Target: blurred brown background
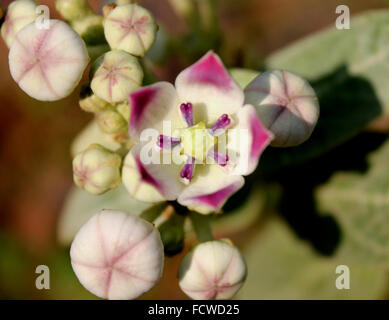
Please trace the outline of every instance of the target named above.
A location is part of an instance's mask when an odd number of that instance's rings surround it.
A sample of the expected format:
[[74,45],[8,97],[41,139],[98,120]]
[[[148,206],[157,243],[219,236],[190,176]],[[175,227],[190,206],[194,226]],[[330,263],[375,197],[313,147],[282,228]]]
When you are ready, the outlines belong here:
[[[55,103],[44,103],[33,100],[20,90],[9,74],[7,58],[8,50],[3,41],[0,41],[0,175],[1,179],[0,190],[0,243],[0,290],[0,298],[91,298],[75,281],[75,277],[69,272],[65,252],[58,250],[56,243],[56,224],[64,200],[72,182],[71,158],[69,152],[71,141],[90,119],[90,115],[82,112],[78,106],[78,88],[71,97]],[[259,66],[263,57],[294,40],[333,23],[336,18],[335,9],[338,4],[345,4],[350,7],[352,15],[369,9],[389,7],[389,0],[355,0],[349,1],[323,0],[222,0],[220,4],[218,13],[225,43],[221,50],[227,64],[242,67],[255,65]],[[138,2],[153,12],[162,26],[171,34],[178,37],[186,32],[188,28],[184,21],[180,19],[166,0],[146,0]],[[51,269],[65,275],[57,281],[52,278],[53,291],[41,292],[35,289],[35,266],[39,264],[49,264],[56,261]],[[146,297],[167,298],[184,298],[183,294],[174,289],[169,289],[176,272],[176,261],[172,258],[169,274],[154,294]],[[160,70],[160,77],[171,81],[187,62],[183,59],[171,59]],[[54,1],[43,0],[39,2],[50,6],[52,17],[59,17],[54,9]],[[240,59],[242,50],[248,53],[245,59]],[[93,0],[93,5],[98,11],[99,1]],[[2,8],[11,1],[1,1]],[[61,268],[68,270],[62,273]],[[239,238],[234,239],[239,243]]]

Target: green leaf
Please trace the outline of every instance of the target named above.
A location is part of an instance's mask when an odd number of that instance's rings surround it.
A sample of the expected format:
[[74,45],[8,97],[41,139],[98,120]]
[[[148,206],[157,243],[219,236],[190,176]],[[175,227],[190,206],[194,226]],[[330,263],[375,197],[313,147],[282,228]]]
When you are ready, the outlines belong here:
[[364,266],[349,264],[350,274],[350,290],[337,290],[335,283],[337,276],[335,272],[338,265],[345,264],[338,260],[319,256],[307,243],[300,240],[281,222],[277,219],[272,219],[250,240],[243,252],[246,258],[248,266],[248,277],[237,298],[242,299],[375,299],[384,297],[386,286],[386,269],[376,266]]
[[141,214],[142,212],[151,207],[151,204],[138,201],[132,198],[122,184],[119,187],[102,195],[92,195],[82,189],[76,188],[74,187],[70,192],[67,198],[61,214],[58,229],[58,239],[61,244],[64,245],[70,244],[81,226],[95,214],[104,209],[120,210],[129,213],[137,215]]
[[342,256],[353,262],[368,264],[389,266],[389,172],[388,168],[389,150],[389,140],[379,150],[372,153],[368,159],[370,166],[366,173],[349,173],[341,172],[337,173],[331,178],[329,182],[319,188],[316,193],[319,211],[335,215],[342,231],[341,238],[341,245],[337,252],[337,256]]
[[337,30],[334,25],[323,31],[317,33],[295,43],[271,55],[266,62],[266,68],[271,69],[283,69],[296,73],[310,81],[318,96],[321,110],[320,118],[311,138],[305,143],[298,147],[286,149],[279,149],[269,148],[266,152],[260,167],[263,173],[272,173],[284,167],[302,163],[309,159],[316,157],[346,141],[361,131],[371,122],[389,110],[389,90],[387,90],[387,82],[389,71],[389,10],[380,10],[365,13],[352,19],[350,30]]

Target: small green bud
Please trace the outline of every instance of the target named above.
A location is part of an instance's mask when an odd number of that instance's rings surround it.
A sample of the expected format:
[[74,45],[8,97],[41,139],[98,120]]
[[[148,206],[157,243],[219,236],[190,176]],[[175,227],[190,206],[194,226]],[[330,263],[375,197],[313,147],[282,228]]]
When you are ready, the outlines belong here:
[[[115,50],[106,53],[103,57],[95,62],[99,65],[93,75],[91,86],[92,91],[100,98],[111,103],[111,104],[126,101],[129,94],[141,86],[143,78],[143,71],[137,59],[124,51],[119,51]],[[94,65],[92,68],[96,68]]]
[[117,154],[97,144],[93,144],[89,148],[78,154],[76,156],[73,161],[73,177],[76,185],[92,194],[101,194],[109,190],[117,187],[121,181],[120,173],[121,161],[121,157]]
[[125,132],[128,128],[128,124],[121,114],[116,111],[112,110],[109,110],[109,111],[102,112],[104,113],[98,115],[98,121],[99,125],[103,132],[111,134],[116,133]]
[[128,102],[124,102],[117,105],[117,110],[123,117],[128,123],[130,119],[131,110],[129,105]]
[[92,91],[88,85],[82,87],[80,97],[81,98],[79,102],[81,109],[87,112],[94,113],[98,113],[106,111],[114,108],[114,106],[96,96]]
[[69,21],[70,21],[82,18],[88,15],[92,15],[93,11],[89,4],[87,0],[56,0],[56,10],[60,13],[62,17]]
[[165,254],[168,256],[172,256],[178,254],[183,250],[184,246],[184,240],[185,236],[184,227],[185,217],[173,213],[173,215],[165,222],[158,227],[164,247]]
[[87,45],[96,45],[106,43],[104,35],[104,31],[103,22],[104,18],[101,16],[93,14],[82,18],[81,19],[73,20],[71,23],[72,28],[83,38]]
[[34,21],[37,17],[36,10],[37,5],[35,1],[29,0],[19,0],[13,2],[9,4],[3,25],[1,27],[1,35],[6,43],[8,47],[10,47],[17,33],[27,25]]
[[92,144],[99,144],[108,149],[112,151],[118,151],[122,147],[121,142],[117,141],[116,136],[117,135],[107,134],[103,132],[95,119],[94,119],[78,134],[72,143],[71,148],[71,154],[73,158],[79,153],[83,151],[88,148]]
[[155,20],[149,11],[142,7],[135,4],[119,5],[107,15],[104,26],[105,37],[112,49],[117,49],[125,51],[133,55],[143,57],[150,48],[154,42],[156,37],[157,27]]

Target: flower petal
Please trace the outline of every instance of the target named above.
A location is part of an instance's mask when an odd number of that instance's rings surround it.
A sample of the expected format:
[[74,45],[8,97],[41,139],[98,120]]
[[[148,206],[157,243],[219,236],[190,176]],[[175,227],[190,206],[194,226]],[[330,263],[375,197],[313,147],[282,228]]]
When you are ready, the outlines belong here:
[[231,173],[238,175],[249,175],[256,169],[261,155],[264,150],[270,143],[273,138],[273,134],[262,125],[253,106],[251,105],[246,105],[234,115],[235,126],[228,131],[228,153],[231,162],[235,165]]
[[186,206],[202,214],[207,214],[219,211],[223,206],[229,197],[241,188],[244,184],[244,177],[237,175],[230,175],[218,165],[214,164],[215,165],[199,166],[199,167],[192,181],[183,191],[178,198],[178,202],[182,205]]
[[178,109],[178,99],[176,91],[173,85],[167,82],[159,82],[153,85],[145,87],[136,91],[129,95],[129,101],[131,106],[130,129],[129,131],[132,138],[137,141],[140,141],[140,137],[143,130],[150,129],[156,129],[157,131],[162,133],[163,123],[165,121],[171,121],[171,126],[172,130],[183,126]]
[[220,58],[210,50],[206,55],[193,65],[182,71],[178,76],[175,83],[180,101],[186,103],[192,103],[194,112],[195,122],[204,121],[210,126],[223,114],[230,114],[235,113],[238,109],[242,107],[244,99],[244,94],[242,90],[231,77],[225,68]]
[[142,160],[141,152],[144,145],[140,144],[134,146],[125,158],[122,173],[122,180],[129,193],[137,200],[148,202],[158,202],[166,200],[176,200],[184,186],[179,180],[180,174],[180,166],[173,163],[171,164],[153,164],[155,163],[145,164]]

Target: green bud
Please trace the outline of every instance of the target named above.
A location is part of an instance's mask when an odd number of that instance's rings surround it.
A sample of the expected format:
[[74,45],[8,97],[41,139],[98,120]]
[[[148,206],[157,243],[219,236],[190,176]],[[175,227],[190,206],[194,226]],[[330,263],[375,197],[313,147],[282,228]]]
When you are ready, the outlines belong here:
[[104,33],[103,20],[105,19],[101,16],[93,14],[82,18],[81,19],[73,20],[71,23],[72,28],[83,38],[87,45],[95,45],[102,44],[106,43]]
[[98,115],[98,121],[99,125],[103,132],[111,134],[116,133],[124,132],[128,129],[128,124],[121,114],[116,111],[112,110],[108,110],[110,111],[106,111],[103,113]]
[[128,102],[124,102],[117,105],[117,110],[123,117],[128,123],[130,119],[131,110],[129,105]]
[[92,144],[99,144],[108,149],[117,152],[122,147],[121,142],[117,141],[116,136],[117,135],[107,134],[103,132],[95,119],[94,119],[78,134],[72,143],[71,148],[71,154],[73,158],[79,153],[83,151],[87,148]]
[[72,21],[78,19],[79,19],[88,15],[92,15],[93,11],[89,4],[87,0],[57,0],[56,3],[56,9],[61,15],[61,16],[67,20]]
[[114,108],[114,106],[96,96],[92,91],[88,85],[82,87],[80,97],[81,98],[79,102],[81,109],[87,112],[94,113],[98,113],[106,111]]
[[84,189],[92,194],[101,194],[109,190],[117,187],[121,181],[120,172],[121,162],[121,158],[117,153],[112,152],[98,144],[92,144],[91,146],[82,152],[76,155],[73,161],[73,176],[75,184],[79,187]]
[[171,218],[164,223],[159,226],[159,229],[164,247],[165,254],[168,256],[172,256],[178,254],[183,250],[184,246],[184,240],[185,236],[184,227],[185,218],[177,214],[173,214]]

